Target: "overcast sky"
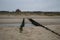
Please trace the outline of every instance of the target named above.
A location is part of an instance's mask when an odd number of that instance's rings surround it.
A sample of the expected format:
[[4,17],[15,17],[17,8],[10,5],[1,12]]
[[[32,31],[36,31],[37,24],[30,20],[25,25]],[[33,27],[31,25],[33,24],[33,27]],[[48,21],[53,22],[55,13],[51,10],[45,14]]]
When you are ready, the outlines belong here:
[[60,11],[60,0],[0,0],[0,11],[4,10],[9,11],[16,11],[14,10],[19,9],[23,11]]

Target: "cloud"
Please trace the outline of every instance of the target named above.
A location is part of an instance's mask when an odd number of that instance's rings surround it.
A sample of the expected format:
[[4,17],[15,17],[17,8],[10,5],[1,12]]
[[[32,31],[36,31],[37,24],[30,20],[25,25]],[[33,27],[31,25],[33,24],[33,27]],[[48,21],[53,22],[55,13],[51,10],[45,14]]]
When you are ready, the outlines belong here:
[[20,9],[24,11],[32,11],[37,10],[41,11],[39,10],[46,11],[60,11],[60,0],[0,0],[0,10],[3,10],[1,9],[6,10],[14,10],[19,8]]

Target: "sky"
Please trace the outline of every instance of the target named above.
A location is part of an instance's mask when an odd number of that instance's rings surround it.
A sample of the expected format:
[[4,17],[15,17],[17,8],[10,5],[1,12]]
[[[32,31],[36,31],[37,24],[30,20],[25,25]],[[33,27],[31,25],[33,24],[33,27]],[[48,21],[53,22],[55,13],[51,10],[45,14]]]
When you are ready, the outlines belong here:
[[60,0],[0,0],[0,11],[15,11],[16,9],[20,9],[22,11],[59,11],[60,13]]

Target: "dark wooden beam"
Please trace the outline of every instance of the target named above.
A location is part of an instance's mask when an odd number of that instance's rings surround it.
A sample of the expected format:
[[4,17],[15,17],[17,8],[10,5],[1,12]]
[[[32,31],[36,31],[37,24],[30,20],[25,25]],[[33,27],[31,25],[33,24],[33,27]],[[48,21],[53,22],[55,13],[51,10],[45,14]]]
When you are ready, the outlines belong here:
[[20,31],[21,34],[23,30],[23,28],[25,25],[25,19],[24,17],[21,25],[19,29]]
[[49,31],[50,31],[55,34],[59,36],[60,36],[60,34],[55,32],[52,30],[48,28],[37,22],[30,18],[29,19],[29,20],[32,24],[36,26],[40,26],[44,28]]

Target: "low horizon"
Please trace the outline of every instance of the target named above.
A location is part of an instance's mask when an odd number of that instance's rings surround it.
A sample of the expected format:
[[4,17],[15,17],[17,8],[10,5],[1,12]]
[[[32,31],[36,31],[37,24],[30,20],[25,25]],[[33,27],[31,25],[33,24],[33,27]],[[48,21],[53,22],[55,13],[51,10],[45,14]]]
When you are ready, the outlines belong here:
[[[60,12],[60,11],[40,11],[38,10],[39,11],[34,10],[36,11],[22,11],[21,9],[21,12]],[[12,12],[14,11],[5,10],[0,10],[1,11],[7,11]],[[13,10],[15,11],[17,10]]]

